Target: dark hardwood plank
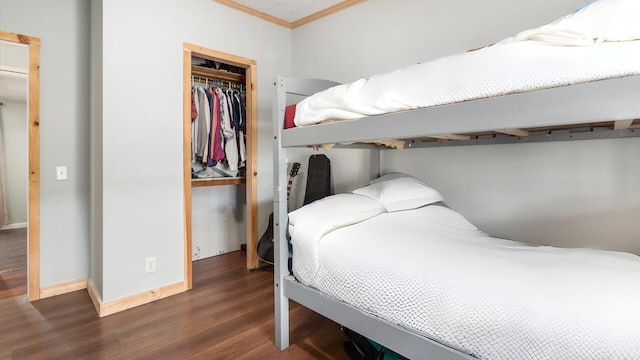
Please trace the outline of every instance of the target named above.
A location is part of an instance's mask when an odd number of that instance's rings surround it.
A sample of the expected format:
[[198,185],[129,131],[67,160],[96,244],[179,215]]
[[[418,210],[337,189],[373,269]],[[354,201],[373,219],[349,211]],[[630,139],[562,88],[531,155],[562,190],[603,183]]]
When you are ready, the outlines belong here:
[[250,359],[348,359],[341,347],[345,339],[337,324],[295,303],[291,303],[291,346],[282,352],[274,347],[274,333],[272,272],[270,268],[250,272],[245,269],[245,254],[240,251],[193,262],[194,290],[102,318],[98,317],[86,291],[79,291],[29,303],[24,295],[0,300],[0,359]]
[[0,230],[0,299],[26,294],[27,286],[27,227],[15,229]]

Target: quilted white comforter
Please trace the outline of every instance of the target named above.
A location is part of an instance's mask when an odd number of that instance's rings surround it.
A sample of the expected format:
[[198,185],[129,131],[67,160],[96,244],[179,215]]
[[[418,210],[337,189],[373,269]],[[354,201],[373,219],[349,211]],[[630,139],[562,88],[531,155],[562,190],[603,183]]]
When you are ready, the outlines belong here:
[[482,359],[640,359],[640,257],[631,254],[611,251],[534,246],[487,236],[456,212],[442,205],[429,205],[415,209],[389,212],[384,206],[365,196],[353,194],[343,194],[318,201],[290,214],[290,231],[294,248],[293,270],[297,280],[371,314]]
[[476,99],[530,91],[606,79],[640,74],[640,0],[600,0],[595,1],[552,23],[538,28],[525,31],[491,46],[418,64],[392,72],[333,87],[303,100],[296,107],[295,122],[297,126],[311,125],[327,120],[346,120],[400,111],[434,106]]

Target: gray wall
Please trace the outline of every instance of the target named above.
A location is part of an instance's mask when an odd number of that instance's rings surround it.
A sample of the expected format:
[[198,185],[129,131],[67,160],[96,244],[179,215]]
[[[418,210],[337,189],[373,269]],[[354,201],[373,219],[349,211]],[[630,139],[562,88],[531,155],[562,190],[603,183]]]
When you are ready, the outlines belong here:
[[[47,286],[89,276],[104,301],[109,301],[183,280],[182,119],[182,43],[187,42],[257,60],[258,66],[259,179],[258,190],[261,224],[268,217],[271,194],[271,110],[272,84],[277,74],[289,75],[291,64],[291,31],[208,0],[172,1],[110,1],[106,4],[76,0],[47,1],[41,0],[0,0],[0,27],[5,30],[41,38],[41,286]],[[157,256],[157,272],[151,275],[144,275],[144,258]],[[58,164],[68,166],[69,181],[55,182],[55,168]],[[237,206],[236,198],[224,195],[233,201],[211,207],[205,200],[210,212]],[[217,36],[216,28],[232,30],[233,36]],[[211,189],[203,195],[212,199],[224,189]],[[236,225],[243,229],[243,218]]]
[[[0,0],[0,29],[40,38],[42,42],[41,48],[40,121],[41,167],[40,239],[41,243],[41,287],[86,277],[88,273],[89,259],[89,204],[88,200],[89,178],[89,95],[89,50],[89,2],[81,0],[61,0],[57,1],[39,0],[20,1],[16,0]],[[55,166],[67,165],[69,181],[55,181]]]
[[[425,149],[382,152],[382,170],[407,172],[431,183],[442,192],[450,205],[483,230],[493,235],[517,240],[564,246],[580,246],[613,249],[640,253],[640,222],[633,220],[640,218],[640,189],[636,184],[640,176],[640,162],[632,160],[632,154],[640,154],[640,138],[622,140],[602,140],[574,142]],[[542,25],[565,15],[585,1],[579,0],[561,2],[553,1],[498,0],[489,2],[466,0],[441,1],[400,0],[396,1],[369,0],[331,16],[293,30],[293,67],[295,76],[324,78],[340,81],[349,81],[493,43],[526,29]]]
[[[101,192],[101,204],[96,193],[93,211],[100,206],[102,213],[93,223],[93,243],[102,249],[92,248],[93,257],[102,257],[102,299],[109,301],[182,281],[184,248],[182,150],[183,41],[256,60],[258,72],[259,172],[258,196],[261,203],[267,204],[271,196],[271,177],[266,185],[261,170],[271,171],[270,137],[272,84],[276,75],[290,73],[291,31],[209,0],[163,0],[119,1],[113,0],[102,3],[102,61],[92,69],[101,73],[101,90],[101,110],[97,106],[92,115],[92,136],[102,140],[102,153],[94,152],[93,162],[102,164],[101,173],[96,169],[92,183],[94,191]],[[214,215],[222,209],[237,206],[234,187],[219,187],[193,193],[200,201],[194,201],[194,213],[199,211],[199,204]],[[144,274],[145,257],[157,257],[157,272]],[[268,209],[262,207],[261,216],[266,217]],[[244,219],[240,219],[237,226],[242,228]],[[220,204],[219,198],[228,200]]]
[[506,0],[481,1],[469,0],[435,1],[413,0],[367,0],[332,15],[293,30],[293,70],[295,76],[326,78],[343,82],[394,70],[413,64],[495,43],[522,30],[548,23],[570,12],[583,3],[583,0],[554,1]]

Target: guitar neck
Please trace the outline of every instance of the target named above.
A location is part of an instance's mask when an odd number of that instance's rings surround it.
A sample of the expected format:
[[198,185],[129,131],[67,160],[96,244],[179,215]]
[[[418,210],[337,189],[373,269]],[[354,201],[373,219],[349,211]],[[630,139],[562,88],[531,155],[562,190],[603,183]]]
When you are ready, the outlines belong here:
[[290,176],[288,181],[287,188],[287,199],[289,198],[292,187],[293,182],[294,178],[295,177]]
[[287,199],[289,198],[292,187],[293,181],[295,177],[298,173],[298,171],[300,167],[300,163],[296,162],[292,164],[292,166],[291,170],[289,174],[287,189]]

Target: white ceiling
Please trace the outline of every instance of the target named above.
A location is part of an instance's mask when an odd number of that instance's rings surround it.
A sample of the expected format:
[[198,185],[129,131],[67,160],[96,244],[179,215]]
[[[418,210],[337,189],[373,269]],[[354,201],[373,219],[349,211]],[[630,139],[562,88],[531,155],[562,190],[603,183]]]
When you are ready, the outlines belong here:
[[329,14],[365,0],[214,0],[227,5],[233,7],[274,22],[287,26],[292,27],[298,26],[315,19]]

